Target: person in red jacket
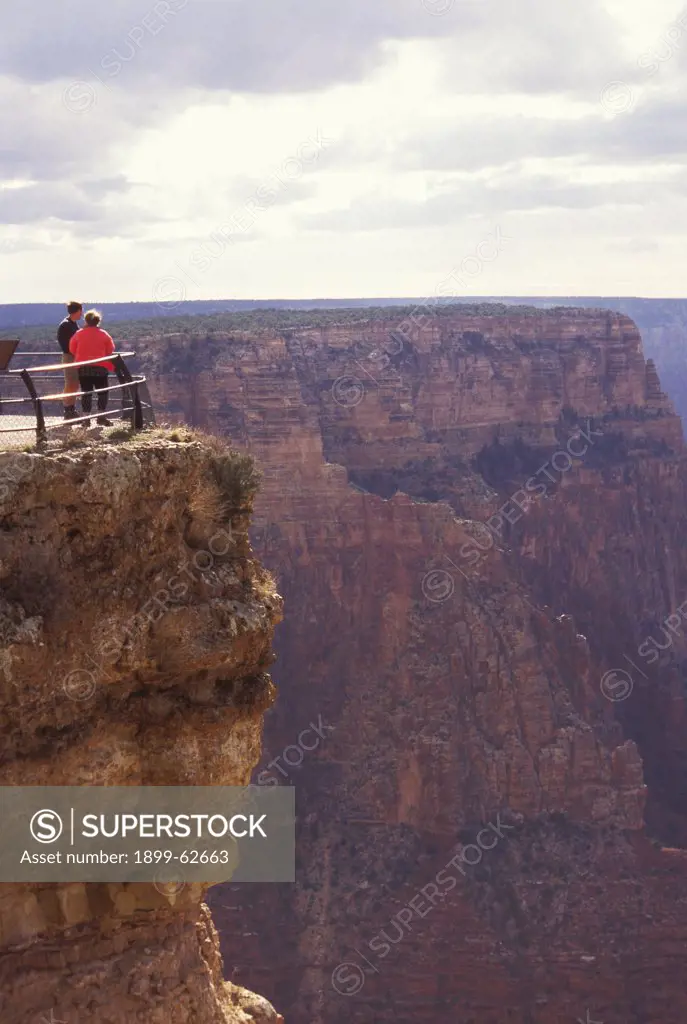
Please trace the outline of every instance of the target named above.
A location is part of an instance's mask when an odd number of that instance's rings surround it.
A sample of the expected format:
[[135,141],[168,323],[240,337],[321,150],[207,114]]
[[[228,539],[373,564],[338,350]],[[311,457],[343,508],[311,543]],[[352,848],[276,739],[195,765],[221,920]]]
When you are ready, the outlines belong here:
[[[103,316],[96,310],[89,310],[85,316],[86,326],[75,333],[68,345],[76,363],[110,355],[115,351],[114,341],[108,333],[99,327]],[[108,405],[108,393],[105,389],[108,383],[108,372],[115,370],[112,363],[103,359],[103,361],[78,368],[80,390],[84,393],[81,400],[83,414],[90,414],[92,407],[92,392],[97,391],[98,412],[97,423],[101,425],[111,425],[111,421],[103,415]],[[86,426],[90,426],[90,419],[84,422]]]

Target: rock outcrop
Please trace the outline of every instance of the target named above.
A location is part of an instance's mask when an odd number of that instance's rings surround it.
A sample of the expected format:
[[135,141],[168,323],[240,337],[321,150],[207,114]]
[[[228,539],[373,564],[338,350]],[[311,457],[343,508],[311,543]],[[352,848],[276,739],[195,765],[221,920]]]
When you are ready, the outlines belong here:
[[[681,1024],[687,1013],[680,977],[686,956],[687,854],[663,848],[648,836],[683,847],[687,843],[683,602],[687,602],[687,557],[684,547],[687,464],[680,423],[642,353],[640,335],[629,318],[601,311],[515,311],[494,317],[466,309],[409,322],[401,316],[333,327],[194,338],[176,335],[141,346],[161,417],[197,423],[251,450],[266,473],[254,520],[255,547],[277,575],[291,614],[278,636],[280,700],[267,718],[266,754],[256,777],[259,785],[296,784],[299,796],[299,881],[295,888],[227,887],[213,899],[226,958],[240,979],[284,1006],[289,1024],[338,1024],[345,1021],[432,1024],[439,1020],[552,1024],[562,1020]],[[250,936],[236,934],[236,912],[251,922]],[[643,647],[652,636],[662,644],[654,660]]]
[[[245,785],[260,755],[263,715],[275,696],[269,673],[273,629],[281,616],[281,604],[269,575],[254,558],[247,535],[254,488],[249,460],[184,432],[174,440],[158,433],[117,444],[105,442],[46,453],[0,454],[0,475],[3,481],[0,544],[1,717],[0,778],[1,785]],[[135,1024],[275,1024],[282,1019],[266,1000],[223,980],[217,935],[204,900],[205,886],[164,880],[149,884],[0,885],[0,1020],[5,1024]]]

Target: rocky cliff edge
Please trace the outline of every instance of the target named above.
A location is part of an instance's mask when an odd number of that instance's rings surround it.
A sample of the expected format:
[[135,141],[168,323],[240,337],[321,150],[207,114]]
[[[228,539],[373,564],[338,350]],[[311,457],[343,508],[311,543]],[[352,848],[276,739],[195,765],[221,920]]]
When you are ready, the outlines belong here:
[[[112,440],[47,453],[17,452],[0,454],[0,722],[0,785],[244,785],[260,756],[263,715],[275,697],[270,675],[273,630],[281,617],[281,603],[270,576],[253,557],[247,531],[257,481],[250,459],[195,434],[154,432],[116,443]],[[0,885],[0,1018],[4,1024],[84,1024],[275,1024],[282,1019],[266,1000],[224,981],[216,934],[199,885]]]

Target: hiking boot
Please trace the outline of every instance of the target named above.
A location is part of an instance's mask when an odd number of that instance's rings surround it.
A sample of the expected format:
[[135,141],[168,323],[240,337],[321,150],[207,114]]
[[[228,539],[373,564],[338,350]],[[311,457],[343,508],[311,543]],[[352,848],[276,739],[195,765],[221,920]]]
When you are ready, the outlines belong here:
[[105,416],[97,416],[97,424],[104,426],[109,426],[113,425],[113,422]]
[[64,407],[64,420],[68,420],[77,418],[77,412],[74,406]]

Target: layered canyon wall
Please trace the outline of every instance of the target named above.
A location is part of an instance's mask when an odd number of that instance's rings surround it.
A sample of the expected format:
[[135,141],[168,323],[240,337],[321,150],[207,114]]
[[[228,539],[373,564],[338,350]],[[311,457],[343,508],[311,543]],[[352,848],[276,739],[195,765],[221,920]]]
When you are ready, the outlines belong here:
[[[285,332],[158,338],[140,347],[161,417],[201,425],[252,451],[266,474],[253,521],[256,550],[277,576],[290,613],[277,636],[279,700],[267,718],[266,754],[255,777],[258,785],[297,785],[299,870],[296,887],[220,887],[213,896],[227,964],[240,980],[274,998],[291,1024],[480,1022],[683,1022],[687,1008],[679,976],[685,967],[687,859],[681,848],[687,842],[684,673],[687,566],[683,545],[687,470],[681,426],[629,318],[603,311],[512,312],[493,317],[465,309],[410,323],[402,317]],[[249,935],[235,927],[237,913],[250,921]]]
[[[249,466],[242,457],[183,433],[174,441],[156,434],[117,444],[102,442],[43,453],[4,452],[0,457],[2,529],[0,533],[1,786],[81,785],[106,786],[245,785],[261,753],[262,717],[276,695],[268,673],[273,631],[282,614],[272,578],[254,558],[247,535],[253,493]],[[206,887],[162,875],[154,884],[0,884],[0,1020],[5,1024],[272,1024],[283,1020],[266,1000],[224,980],[217,935],[204,899]]]

